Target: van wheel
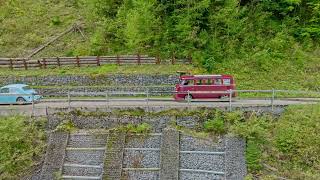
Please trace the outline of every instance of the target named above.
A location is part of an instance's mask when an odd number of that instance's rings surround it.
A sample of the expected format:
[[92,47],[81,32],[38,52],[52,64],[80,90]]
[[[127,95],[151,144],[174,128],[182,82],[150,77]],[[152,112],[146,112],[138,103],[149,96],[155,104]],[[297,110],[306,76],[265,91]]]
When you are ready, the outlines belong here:
[[18,102],[16,103],[20,105],[25,104],[25,102],[26,102],[24,98],[20,97],[18,98],[17,98],[16,102]]
[[193,99],[192,95],[188,94],[190,95],[186,95],[184,98],[185,101],[192,100]]
[[220,96],[221,101],[222,100],[224,100],[230,97],[227,95],[222,95],[224,96]]

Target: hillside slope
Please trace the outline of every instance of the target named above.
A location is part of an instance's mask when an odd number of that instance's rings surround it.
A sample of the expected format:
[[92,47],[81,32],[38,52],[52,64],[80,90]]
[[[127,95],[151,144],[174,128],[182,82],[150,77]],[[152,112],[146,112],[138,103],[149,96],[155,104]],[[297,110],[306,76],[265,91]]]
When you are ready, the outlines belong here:
[[[228,0],[224,1],[198,0],[192,2],[180,0],[172,1],[114,0],[110,1],[96,0],[73,0],[69,1],[53,0],[44,1],[38,0],[26,0],[22,2],[17,0],[2,0],[0,4],[0,57],[25,57],[38,47],[64,31],[75,23],[80,23],[86,40],[77,32],[67,34],[34,57],[57,56],[130,54],[140,53],[167,58],[174,56],[178,58],[193,57],[194,66],[203,70],[197,72],[235,74],[240,89],[292,89],[319,90],[320,85],[319,74],[320,55],[319,51],[320,27],[319,2],[314,0],[283,0],[279,2],[262,1],[258,3],[247,1]],[[114,66],[98,68],[99,74],[118,73],[117,69],[110,71]],[[16,75],[33,74],[33,72],[4,72],[8,75]],[[68,70],[52,70],[53,74]],[[47,71],[34,73],[45,75]],[[82,69],[78,72],[86,71]]]

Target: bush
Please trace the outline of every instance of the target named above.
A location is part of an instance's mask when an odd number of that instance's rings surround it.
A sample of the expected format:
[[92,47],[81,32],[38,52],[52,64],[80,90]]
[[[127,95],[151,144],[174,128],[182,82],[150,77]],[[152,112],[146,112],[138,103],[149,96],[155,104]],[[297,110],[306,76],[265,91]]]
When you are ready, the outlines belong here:
[[250,140],[250,141],[247,142],[246,153],[246,159],[247,167],[250,173],[255,173],[262,169],[261,161],[262,155],[262,151],[258,144],[255,142]]
[[18,177],[31,168],[36,162],[44,151],[45,141],[45,137],[43,128],[42,124],[41,124],[25,117],[19,116],[13,116],[9,117],[0,117],[0,175],[0,179],[19,179]]
[[204,130],[207,132],[213,132],[219,134],[220,134],[224,133],[226,129],[225,130],[225,125],[224,121],[220,116],[219,118],[211,119],[213,120],[208,120],[204,122]]
[[70,132],[76,129],[75,125],[74,124],[71,120],[66,120],[68,121],[64,121],[61,123],[56,127],[56,131],[59,131]]
[[320,138],[319,134],[320,130],[320,105],[310,105],[308,106],[296,106],[290,107],[275,125],[274,134],[272,140],[275,146],[279,152],[281,157],[290,161],[292,165],[296,164],[296,165],[304,167],[308,167],[319,168],[320,160]]
[[128,133],[137,133],[141,134],[150,132],[152,128],[151,125],[150,125],[146,123],[141,123],[143,124],[134,125],[136,124],[129,124],[123,127],[119,127],[121,128],[118,130]]

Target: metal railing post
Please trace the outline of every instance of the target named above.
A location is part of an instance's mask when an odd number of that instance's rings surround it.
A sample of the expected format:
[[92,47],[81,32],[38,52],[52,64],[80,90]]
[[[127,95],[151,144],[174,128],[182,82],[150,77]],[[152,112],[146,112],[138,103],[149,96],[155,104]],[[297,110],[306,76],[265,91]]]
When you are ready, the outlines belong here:
[[109,109],[109,94],[110,93],[106,92],[106,104],[107,112]]
[[187,91],[188,95],[187,101],[189,109],[190,109],[190,91],[189,90]]
[[34,94],[32,94],[32,110],[31,117],[35,116],[34,115],[35,104],[34,101]]
[[70,112],[71,108],[71,101],[70,92],[68,90],[68,109]]
[[272,89],[272,94],[271,103],[271,107],[272,113],[274,110],[274,103],[275,95],[275,91],[276,90]]
[[146,94],[146,98],[147,108],[147,112],[149,112],[149,89],[147,89]]
[[232,89],[230,89],[229,92],[229,110],[231,113],[232,109]]

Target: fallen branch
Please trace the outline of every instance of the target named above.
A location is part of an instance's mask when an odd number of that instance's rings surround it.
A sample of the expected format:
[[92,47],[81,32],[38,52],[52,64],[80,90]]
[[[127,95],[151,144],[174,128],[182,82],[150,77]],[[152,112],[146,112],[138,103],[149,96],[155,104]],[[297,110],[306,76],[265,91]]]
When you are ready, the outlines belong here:
[[41,46],[35,50],[29,55],[28,54],[27,58],[31,58],[32,57],[38,53],[51,44],[62,37],[63,36],[75,30],[77,30],[81,32],[82,35],[82,33],[79,28],[77,24],[75,24],[73,25],[69,28],[63,32],[59,35],[55,37],[49,41],[45,44]]

